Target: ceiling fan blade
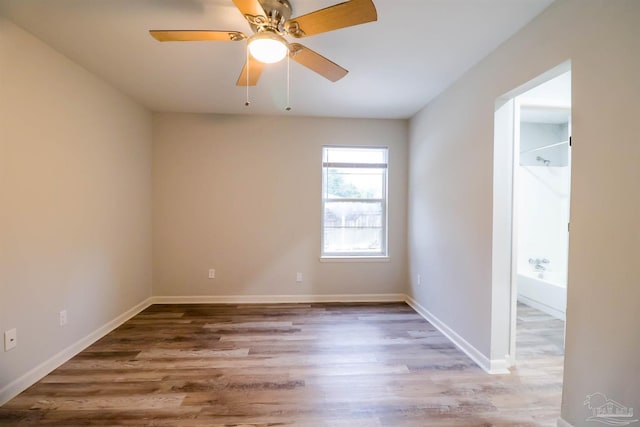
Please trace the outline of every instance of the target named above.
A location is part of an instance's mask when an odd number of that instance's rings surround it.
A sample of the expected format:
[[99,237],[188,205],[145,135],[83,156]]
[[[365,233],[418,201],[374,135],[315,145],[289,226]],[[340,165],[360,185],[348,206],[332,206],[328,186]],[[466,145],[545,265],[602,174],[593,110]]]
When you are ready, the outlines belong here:
[[236,6],[245,17],[249,16],[253,17],[258,16],[266,16],[265,12],[258,0],[232,0]]
[[305,37],[338,29],[370,22],[377,20],[377,12],[372,0],[351,0],[339,4],[315,11],[299,17],[293,18],[287,22],[287,29],[290,35],[297,38]]
[[[259,61],[255,59],[250,55],[249,56],[248,63],[245,64],[238,78],[236,85],[239,86],[255,86],[257,83],[266,64]],[[247,66],[249,75],[247,77]]]
[[149,32],[152,37],[161,42],[172,41],[237,41],[245,39],[246,35],[241,32],[233,31],[200,30],[199,30],[150,30]]
[[298,43],[292,43],[290,46],[290,58],[333,82],[337,81],[347,75],[348,71],[335,63],[310,49]]

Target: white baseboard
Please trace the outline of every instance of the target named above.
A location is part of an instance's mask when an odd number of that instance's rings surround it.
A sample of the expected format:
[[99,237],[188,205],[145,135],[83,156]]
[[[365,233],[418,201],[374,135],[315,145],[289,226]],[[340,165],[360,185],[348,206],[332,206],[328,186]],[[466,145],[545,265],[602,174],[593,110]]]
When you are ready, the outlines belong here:
[[509,368],[514,365],[506,358],[504,359],[489,359],[489,368],[488,370],[483,367],[487,373],[494,375],[498,375],[511,374]]
[[406,298],[404,294],[336,294],[334,295],[240,295],[218,296],[156,296],[151,298],[152,304],[250,304],[273,303],[308,303],[331,302],[404,302]]
[[137,314],[151,305],[151,297],[138,304],[78,341],[74,343],[32,369],[7,385],[0,390],[0,406],[7,402],[57,368],[77,354]]
[[573,427],[573,425],[564,420],[565,419],[559,418],[557,421],[557,427]]
[[461,350],[474,361],[477,365],[490,374],[509,374],[507,361],[503,359],[497,360],[491,360],[488,358],[438,318],[430,312],[410,296],[406,296],[405,300],[412,308],[429,322]]

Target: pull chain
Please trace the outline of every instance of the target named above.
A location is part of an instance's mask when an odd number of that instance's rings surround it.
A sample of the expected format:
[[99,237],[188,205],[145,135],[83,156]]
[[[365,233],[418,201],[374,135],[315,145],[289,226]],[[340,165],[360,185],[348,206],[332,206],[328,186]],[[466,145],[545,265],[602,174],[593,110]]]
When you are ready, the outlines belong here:
[[287,105],[285,109],[287,111],[291,111],[290,100],[290,57],[291,56],[287,55]]
[[246,100],[245,105],[247,108],[250,104],[249,99],[249,72],[250,68],[249,57],[249,49],[248,44],[247,42],[246,55]]

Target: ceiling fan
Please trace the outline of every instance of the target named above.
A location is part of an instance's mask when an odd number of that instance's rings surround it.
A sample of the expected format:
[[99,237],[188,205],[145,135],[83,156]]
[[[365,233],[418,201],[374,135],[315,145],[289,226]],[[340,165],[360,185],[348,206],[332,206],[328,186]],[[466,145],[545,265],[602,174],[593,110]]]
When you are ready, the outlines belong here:
[[351,0],[322,9],[291,19],[292,8],[288,0],[232,0],[249,23],[254,33],[250,37],[239,31],[205,30],[151,30],[149,34],[159,41],[239,41],[247,39],[248,49],[247,60],[235,85],[242,86],[253,86],[257,84],[265,64],[278,62],[288,55],[291,59],[334,82],[344,77],[349,71],[303,45],[298,43],[288,43],[284,36],[301,38],[377,20],[377,12],[372,0]]

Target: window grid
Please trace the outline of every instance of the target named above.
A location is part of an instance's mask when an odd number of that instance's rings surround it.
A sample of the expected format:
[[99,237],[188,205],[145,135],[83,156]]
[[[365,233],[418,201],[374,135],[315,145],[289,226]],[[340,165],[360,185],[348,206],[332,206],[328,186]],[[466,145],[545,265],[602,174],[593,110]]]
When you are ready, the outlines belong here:
[[[388,257],[387,242],[387,203],[388,147],[366,147],[324,146],[322,170],[323,174],[322,203],[321,257],[357,258],[362,257]],[[328,161],[337,157],[340,161]],[[372,197],[373,193],[380,195],[380,197]],[[361,162],[361,158],[369,159]],[[378,161],[371,161],[374,157]]]

